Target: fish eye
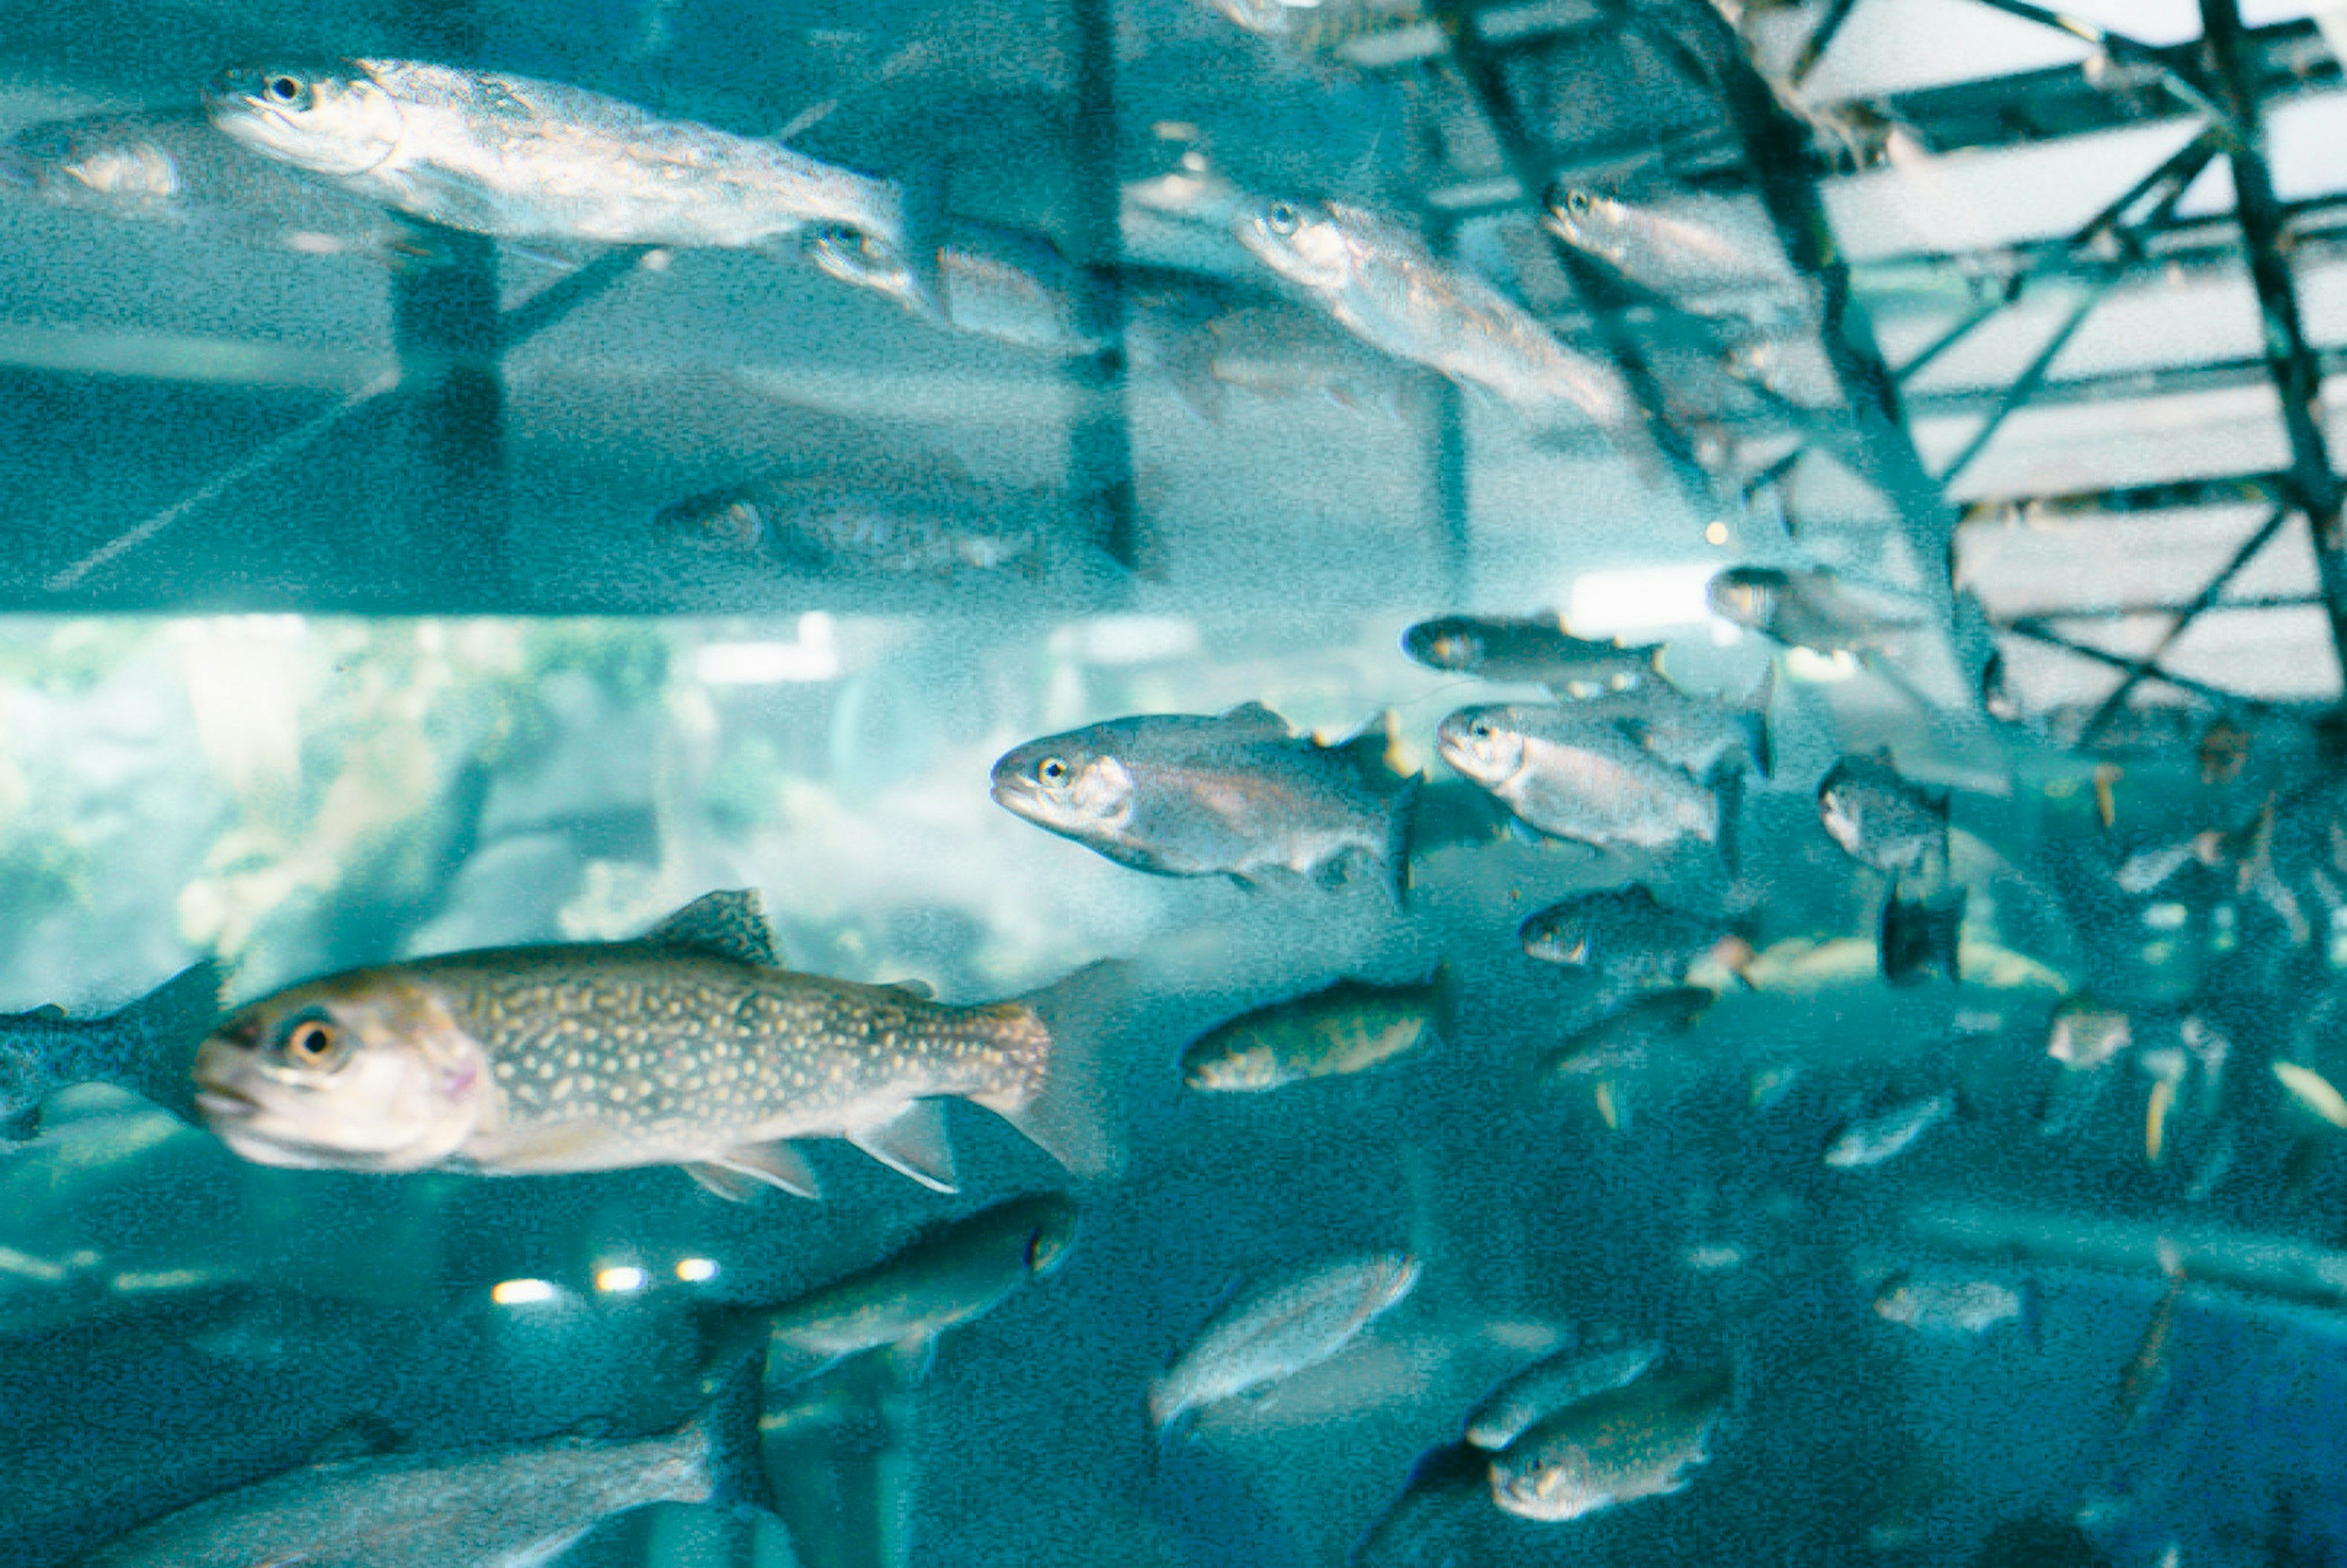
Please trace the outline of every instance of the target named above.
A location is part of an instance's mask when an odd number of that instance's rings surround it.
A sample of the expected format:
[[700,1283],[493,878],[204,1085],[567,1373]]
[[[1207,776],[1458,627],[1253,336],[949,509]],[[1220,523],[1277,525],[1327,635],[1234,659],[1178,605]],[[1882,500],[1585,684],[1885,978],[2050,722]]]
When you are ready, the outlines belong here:
[[1565,193],[1564,203],[1568,210],[1574,215],[1585,215],[1592,206],[1592,200],[1587,191],[1573,188]]
[[1071,773],[1069,765],[1064,760],[1056,756],[1049,756],[1039,762],[1036,771],[1037,778],[1046,784],[1057,784],[1065,780]]
[[294,104],[306,104],[310,95],[307,86],[300,79],[289,75],[281,74],[268,77],[262,84],[263,95],[281,103]]
[[1301,214],[1296,206],[1285,200],[1272,202],[1266,212],[1266,224],[1275,234],[1284,237],[1291,236],[1296,232],[1301,224]]
[[334,1064],[343,1054],[343,1034],[339,1028],[328,1020],[313,1016],[297,1020],[283,1034],[282,1047],[282,1054],[289,1062],[303,1067],[323,1068]]
[[1495,733],[1494,728],[1488,720],[1478,719],[1471,722],[1469,727],[1470,735],[1475,740],[1491,740]]

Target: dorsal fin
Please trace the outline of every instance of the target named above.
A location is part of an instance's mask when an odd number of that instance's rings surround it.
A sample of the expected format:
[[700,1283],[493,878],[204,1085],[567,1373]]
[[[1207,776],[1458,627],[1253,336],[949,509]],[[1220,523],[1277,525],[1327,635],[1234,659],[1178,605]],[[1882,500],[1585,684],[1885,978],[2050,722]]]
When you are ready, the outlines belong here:
[[712,891],[685,905],[652,927],[640,939],[642,945],[724,958],[761,967],[780,967],[781,951],[764,912],[759,893],[754,888]]
[[878,1162],[938,1192],[957,1192],[953,1153],[947,1134],[942,1101],[915,1100],[889,1120],[847,1131],[846,1139]]
[[1254,738],[1288,739],[1293,735],[1293,729],[1284,718],[1260,702],[1252,701],[1227,710],[1219,715],[1220,720],[1235,735]]
[[884,989],[896,990],[912,998],[924,1000],[934,1000],[936,994],[935,989],[928,982],[915,978],[907,978],[880,983]]

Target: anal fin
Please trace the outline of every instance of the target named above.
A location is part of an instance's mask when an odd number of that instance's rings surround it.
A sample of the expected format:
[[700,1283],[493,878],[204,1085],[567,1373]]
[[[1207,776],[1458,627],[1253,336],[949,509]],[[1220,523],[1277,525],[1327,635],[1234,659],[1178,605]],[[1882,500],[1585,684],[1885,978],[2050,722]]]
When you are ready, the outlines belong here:
[[953,1154],[947,1130],[942,1101],[916,1099],[891,1119],[846,1132],[846,1140],[882,1163],[934,1190],[945,1193],[958,1192]]
[[731,1202],[747,1202],[762,1186],[774,1187],[800,1197],[816,1201],[821,1195],[820,1183],[806,1159],[788,1141],[743,1146],[712,1160],[687,1164],[682,1169],[707,1191]]

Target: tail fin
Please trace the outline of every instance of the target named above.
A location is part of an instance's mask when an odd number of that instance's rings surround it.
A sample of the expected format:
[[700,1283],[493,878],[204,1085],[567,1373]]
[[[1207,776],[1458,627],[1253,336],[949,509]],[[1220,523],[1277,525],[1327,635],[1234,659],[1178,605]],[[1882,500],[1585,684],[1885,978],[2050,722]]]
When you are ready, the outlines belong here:
[[1952,983],[1960,979],[1959,956],[1962,924],[1966,904],[1966,889],[1959,887],[1911,900],[1901,897],[1895,883],[1884,905],[1879,925],[1879,960],[1882,978],[1894,986],[1914,985],[1936,974]]
[[1075,1174],[1092,1178],[1111,1174],[1120,1168],[1123,1155],[1118,1111],[1120,1097],[1106,1054],[1115,1037],[1114,1024],[1131,989],[1131,965],[1117,959],[1101,959],[1018,1001],[1040,1021],[1051,1043],[1044,1083],[1022,1101],[979,1100]]
[[1419,799],[1424,785],[1423,774],[1412,774],[1389,800],[1383,866],[1385,885],[1397,910],[1407,909],[1411,853]]
[[686,1430],[702,1458],[701,1468],[707,1485],[705,1501],[715,1507],[774,1513],[775,1502],[762,1459],[759,1426],[762,1398],[764,1357],[730,1345],[724,1357],[702,1380],[711,1401]]
[[1740,721],[1753,768],[1763,779],[1773,779],[1774,764],[1769,719],[1777,682],[1777,663],[1773,659],[1747,702],[1749,710]]
[[195,1050],[220,1014],[225,971],[216,959],[205,957],[114,1015],[114,1060],[91,1075],[133,1091],[186,1120],[194,1121],[192,1065]]
[[1341,752],[1371,786],[1385,794],[1384,847],[1380,859],[1387,889],[1397,909],[1407,909],[1409,862],[1418,801],[1425,781],[1422,774],[1399,774],[1391,761],[1398,737],[1399,725],[1395,712],[1390,708],[1330,749]]

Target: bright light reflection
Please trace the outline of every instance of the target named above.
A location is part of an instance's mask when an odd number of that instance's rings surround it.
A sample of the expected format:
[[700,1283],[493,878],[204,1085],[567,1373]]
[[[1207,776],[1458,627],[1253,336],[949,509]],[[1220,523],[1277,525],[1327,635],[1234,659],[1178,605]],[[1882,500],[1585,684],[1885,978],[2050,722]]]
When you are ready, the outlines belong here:
[[1788,675],[1800,681],[1815,683],[1829,683],[1850,680],[1859,672],[1859,665],[1850,651],[1840,650],[1822,654],[1809,649],[1795,647],[1785,650],[1784,667]]
[[688,1257],[678,1261],[675,1266],[676,1276],[681,1280],[692,1283],[705,1282],[715,1277],[719,1271],[719,1266],[713,1259]]
[[1706,598],[1707,584],[1719,569],[1709,561],[1688,564],[1585,572],[1574,579],[1569,592],[1566,618],[1573,633],[1584,638],[1606,637],[1705,623],[1713,620]]
[[540,1279],[524,1278],[503,1281],[494,1286],[491,1292],[492,1301],[498,1305],[508,1306],[551,1301],[559,1294],[553,1283]]
[[840,672],[840,656],[835,642],[833,618],[818,610],[799,617],[796,641],[711,643],[695,651],[695,671],[701,682],[715,685],[748,685],[831,681]]
[[648,1285],[649,1276],[643,1268],[628,1266],[601,1268],[594,1276],[595,1286],[600,1291],[609,1293],[621,1293],[640,1291]]

